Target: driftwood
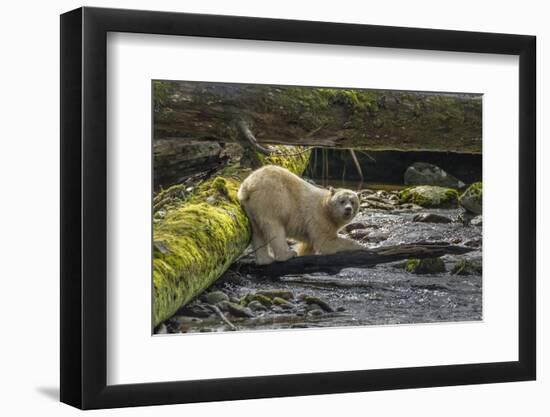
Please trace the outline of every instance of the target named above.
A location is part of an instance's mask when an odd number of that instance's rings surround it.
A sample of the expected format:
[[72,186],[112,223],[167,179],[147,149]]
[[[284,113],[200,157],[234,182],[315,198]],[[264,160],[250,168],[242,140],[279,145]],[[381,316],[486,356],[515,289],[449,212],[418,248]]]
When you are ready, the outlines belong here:
[[284,262],[277,262],[267,265],[258,265],[251,263],[237,263],[232,267],[240,273],[250,274],[269,278],[273,278],[288,275],[315,273],[321,272],[335,274],[346,268],[352,267],[359,268],[370,267],[374,265],[402,260],[410,258],[433,258],[448,254],[464,254],[472,251],[472,248],[441,243],[420,243],[361,250],[340,252],[332,255],[317,255],[297,257]]

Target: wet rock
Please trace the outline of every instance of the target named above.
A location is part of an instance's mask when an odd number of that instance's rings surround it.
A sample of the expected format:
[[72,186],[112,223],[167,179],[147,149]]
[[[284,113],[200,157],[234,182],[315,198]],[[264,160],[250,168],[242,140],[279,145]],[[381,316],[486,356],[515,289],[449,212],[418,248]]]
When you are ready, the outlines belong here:
[[433,274],[445,272],[446,270],[444,262],[439,258],[426,258],[424,259],[410,259],[407,263],[406,268],[407,272],[418,274]]
[[167,326],[163,323],[162,322],[155,330],[155,334],[167,334],[168,332]]
[[189,316],[193,317],[206,318],[213,314],[212,310],[206,306],[202,304],[196,302],[185,306],[179,310],[176,314],[181,315]]
[[395,212],[403,212],[418,211],[423,209],[423,207],[419,205],[410,203],[403,203],[405,204],[400,204],[399,207]]
[[332,312],[334,311],[327,302],[317,297],[309,295],[303,295],[300,299],[309,305],[315,305],[319,307],[323,310],[327,312]]
[[452,220],[445,216],[433,213],[420,213],[422,214],[415,215],[413,219],[414,222],[435,223],[450,223],[453,221]]
[[349,233],[355,230],[368,228],[366,227],[368,226],[364,223],[362,222],[354,222],[349,224],[344,227],[344,231]]
[[482,214],[482,184],[480,181],[469,186],[464,193],[460,196],[459,201],[460,205],[468,211],[475,214]]
[[266,307],[270,307],[272,303],[272,300],[264,295],[257,293],[253,294],[247,294],[241,302],[244,304],[247,304],[253,301],[256,301],[260,303]]
[[202,322],[202,320],[196,317],[182,316],[177,316],[172,319],[175,323],[179,325],[184,324],[182,325],[196,324]]
[[257,291],[256,294],[259,294],[273,299],[279,297],[277,298],[282,298],[286,300],[289,300],[294,299],[294,295],[290,290],[282,289],[274,289],[272,290],[265,290]]
[[466,185],[455,177],[449,174],[439,167],[435,165],[423,162],[416,162],[407,168],[404,175],[404,183],[407,185],[429,185],[454,188],[462,188]]
[[475,217],[470,221],[470,225],[475,226],[481,227],[482,225],[483,220],[482,219],[482,215],[479,215]]
[[345,312],[346,310],[347,309],[341,306],[337,308],[336,311],[339,312]]
[[465,242],[464,245],[470,247],[481,247],[482,245],[482,238],[475,238],[477,239],[472,239]]
[[430,208],[453,208],[457,206],[458,202],[458,192],[454,189],[435,186],[418,186],[401,191],[400,196],[400,204],[411,203]]
[[368,229],[354,229],[347,235],[351,238],[357,240],[361,240],[365,238],[369,235],[369,233]]
[[258,301],[253,301],[249,303],[247,307],[251,309],[252,311],[256,312],[267,311],[267,307],[266,307]]
[[369,195],[375,194],[375,191],[373,190],[367,189],[363,189],[358,193],[360,198],[362,199],[368,196]]
[[273,306],[271,310],[273,313],[278,314],[286,314],[287,312],[288,311],[279,306]]
[[457,221],[462,223],[465,227],[466,226],[470,225],[470,223],[476,216],[475,214],[468,211],[464,211],[457,216]]
[[273,304],[279,306],[284,309],[286,310],[290,310],[294,309],[294,305],[286,300],[286,299],[279,297],[275,297],[273,300]]
[[232,302],[229,302],[225,303],[227,307],[227,311],[232,315],[236,317],[249,318],[251,318],[255,316],[251,310],[251,309],[247,307],[243,307],[237,304],[231,303]]
[[206,302],[213,305],[217,304],[223,301],[229,301],[229,297],[224,293],[221,291],[212,291],[206,295]]
[[319,309],[320,308],[316,308],[312,310],[311,310],[307,313],[309,317],[310,316],[317,317],[317,316],[321,316],[323,314],[323,310]]
[[389,237],[389,233],[383,232],[373,232],[368,235],[368,236],[366,240],[369,242],[374,243],[378,243],[387,240]]
[[454,275],[482,275],[482,263],[481,259],[473,259],[471,260],[462,260],[455,264],[451,272]]

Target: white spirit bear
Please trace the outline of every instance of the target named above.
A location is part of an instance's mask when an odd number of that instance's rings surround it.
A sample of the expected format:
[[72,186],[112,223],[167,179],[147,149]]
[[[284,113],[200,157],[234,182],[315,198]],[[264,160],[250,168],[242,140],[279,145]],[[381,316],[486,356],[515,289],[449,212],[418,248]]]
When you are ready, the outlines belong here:
[[[238,193],[238,197],[250,220],[252,231],[252,244],[257,264],[268,264],[274,261],[285,261],[297,255],[330,254],[341,251],[363,249],[364,247],[353,240],[338,236],[337,232],[354,218],[359,208],[359,199],[354,191],[342,189],[323,189],[309,183],[284,168],[269,165],[254,171],[242,184]],[[290,249],[287,243],[287,238],[298,241],[297,252]]]

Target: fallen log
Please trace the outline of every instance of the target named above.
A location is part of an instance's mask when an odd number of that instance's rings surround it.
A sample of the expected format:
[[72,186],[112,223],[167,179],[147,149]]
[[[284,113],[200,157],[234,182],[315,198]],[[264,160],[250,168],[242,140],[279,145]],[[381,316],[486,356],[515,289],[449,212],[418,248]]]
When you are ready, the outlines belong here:
[[287,275],[309,274],[321,272],[331,274],[335,274],[346,268],[361,268],[370,267],[378,264],[387,263],[412,258],[433,258],[448,254],[464,254],[474,250],[468,247],[438,243],[424,243],[402,245],[389,247],[341,252],[329,255],[315,255],[296,257],[284,262],[277,262],[267,265],[257,265],[253,263],[238,262],[232,268],[242,274],[249,274],[269,278],[275,278]]
[[[237,191],[243,179],[250,173],[251,169],[234,162],[190,191],[186,184],[176,185],[158,193],[153,200],[153,327],[172,316],[177,310],[198,295],[219,278],[248,246],[250,238],[250,230],[248,220],[237,198]],[[277,146],[273,155],[261,155],[262,163],[280,165],[300,175],[308,164],[309,154],[299,147]]]
[[182,140],[179,138],[167,138],[154,140],[153,152],[154,160],[153,178],[155,191],[165,186],[184,182],[188,178],[197,173],[221,168],[227,161],[222,154],[223,148],[219,143],[211,141]]
[[367,149],[372,150],[435,151],[471,153],[481,153],[482,137],[482,96],[478,94],[456,94],[403,91],[273,86],[263,85],[173,81],[155,81],[153,85],[155,102],[154,123],[154,134],[156,138],[170,137],[193,138],[197,140],[211,140],[220,142],[235,141],[236,128],[233,122],[237,119],[245,120],[259,144],[277,144]]

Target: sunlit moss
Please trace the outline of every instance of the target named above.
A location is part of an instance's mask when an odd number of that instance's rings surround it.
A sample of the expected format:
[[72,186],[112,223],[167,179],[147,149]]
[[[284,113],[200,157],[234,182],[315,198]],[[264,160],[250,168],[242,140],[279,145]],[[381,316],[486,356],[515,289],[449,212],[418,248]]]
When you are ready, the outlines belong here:
[[[154,295],[153,312],[153,322],[154,326],[173,315],[177,310],[211,285],[247,247],[250,239],[249,223],[237,197],[237,191],[243,179],[250,173],[250,169],[240,168],[237,163],[220,170],[217,176],[201,183],[189,192],[182,186],[174,186],[159,193],[155,198],[153,203],[164,215],[156,217],[153,233],[153,291]],[[264,158],[265,163],[271,163],[283,166],[295,173],[301,174],[307,165],[310,152],[301,148],[280,146],[283,154]]]
[[445,208],[457,206],[459,193],[456,190],[437,186],[418,186],[414,187],[408,188],[400,192],[400,204],[411,203],[419,205],[423,207],[441,207]]

